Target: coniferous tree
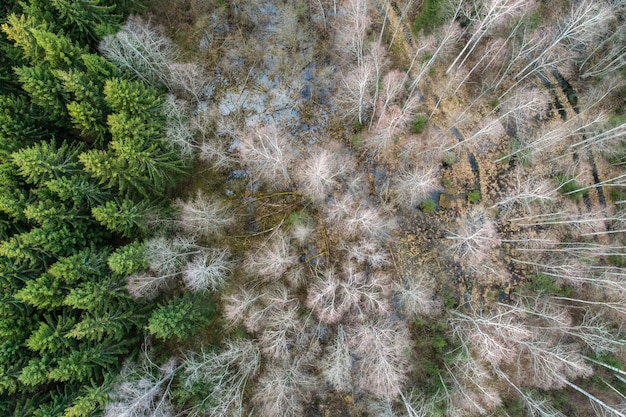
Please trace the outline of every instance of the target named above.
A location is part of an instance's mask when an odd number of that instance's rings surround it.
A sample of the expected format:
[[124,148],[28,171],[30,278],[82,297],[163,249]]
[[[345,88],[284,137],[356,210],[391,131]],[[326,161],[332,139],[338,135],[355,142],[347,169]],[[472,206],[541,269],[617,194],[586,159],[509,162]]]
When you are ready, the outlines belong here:
[[137,203],[127,199],[115,200],[106,202],[106,204],[95,207],[92,210],[93,217],[101,224],[109,230],[120,234],[125,237],[130,237],[134,235],[141,226],[142,220],[146,212],[149,202],[145,201]]
[[163,340],[170,339],[174,337],[183,340],[190,336],[193,331],[208,323],[211,319],[214,309],[213,304],[206,304],[206,301],[190,293],[186,293],[182,296],[171,300],[165,305],[160,306],[154,310],[148,322],[148,330],[156,337]]

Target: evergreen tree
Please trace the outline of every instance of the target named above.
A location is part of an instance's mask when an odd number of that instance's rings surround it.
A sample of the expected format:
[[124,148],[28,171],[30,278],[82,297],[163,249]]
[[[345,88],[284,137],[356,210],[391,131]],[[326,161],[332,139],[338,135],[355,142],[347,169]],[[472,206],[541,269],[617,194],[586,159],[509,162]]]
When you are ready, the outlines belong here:
[[133,274],[147,269],[148,265],[145,255],[145,249],[144,244],[138,241],[132,243],[117,249],[109,256],[107,262],[110,269],[116,274],[123,277],[132,275]]
[[24,182],[18,172],[18,167],[14,164],[10,162],[0,163],[0,212],[5,213],[8,217],[14,221],[14,226],[17,226],[17,222],[25,221],[23,210],[30,200],[30,194]]
[[81,321],[76,324],[68,334],[69,336],[79,340],[88,340],[96,342],[101,342],[106,338],[119,343],[125,337],[126,337],[132,326],[132,320],[134,312],[130,309],[126,310],[121,307],[129,307],[123,304],[123,306],[109,307],[105,309],[100,309],[96,314],[90,313],[83,315]]
[[121,195],[133,196],[140,195],[146,197],[162,193],[166,188],[174,183],[176,176],[181,175],[184,171],[182,164],[173,153],[164,153],[156,143],[135,143],[120,140],[114,143],[114,154],[104,151],[95,149],[83,153],[78,157],[84,166],[84,170],[88,172],[102,184],[109,188],[115,188]]
[[46,128],[33,123],[32,118],[36,116],[29,111],[30,105],[25,96],[9,95],[0,95],[0,160],[5,160],[10,153],[17,150],[21,147],[30,145],[35,141],[46,136]]
[[40,29],[31,29],[30,31],[36,42],[38,51],[40,51],[40,61],[32,64],[43,64],[53,70],[68,70],[74,67],[79,61],[82,54],[86,53],[85,49],[80,47],[68,37],[63,35],[58,35],[49,31]]
[[108,399],[109,381],[107,378],[104,383],[100,385],[92,381],[90,385],[84,385],[81,390],[79,395],[73,401],[71,406],[66,408],[63,417],[89,417],[95,415],[98,410],[104,407]]
[[120,78],[115,78],[107,81],[104,87],[104,94],[106,100],[115,112],[125,112],[133,116],[142,116],[148,119],[147,114],[151,114],[153,117],[162,118],[160,111],[163,104],[163,100],[162,96],[158,94],[156,90],[138,81],[132,81]]
[[63,176],[44,182],[46,188],[55,193],[61,201],[71,203],[75,206],[88,210],[98,205],[102,205],[114,196],[108,191],[103,189],[95,180],[84,174],[76,174],[78,175]]
[[96,45],[99,38],[113,31],[119,23],[120,16],[112,13],[115,8],[115,1],[108,2],[114,4],[103,4],[98,0],[29,0],[22,4],[24,13],[35,18],[40,21],[50,22],[53,31],[66,33],[74,40],[92,47]]
[[15,294],[16,299],[20,300],[29,305],[35,307],[40,310],[51,310],[62,306],[64,297],[64,292],[59,282],[46,273],[36,279],[28,281],[24,287]]
[[104,5],[98,0],[49,0],[50,5],[55,9],[64,27],[70,29],[72,38],[87,44],[93,44],[98,41],[100,37],[112,32],[113,28],[119,21],[119,17],[112,14],[115,7]]
[[82,343],[75,349],[68,354],[57,359],[56,366],[47,372],[47,377],[54,381],[67,382],[65,381],[78,382],[86,382],[102,373],[106,367],[117,363],[118,357],[126,352],[126,348],[121,344],[114,344],[110,343]]
[[59,281],[71,286],[83,280],[90,279],[99,279],[107,275],[105,259],[108,252],[105,250],[98,250],[91,246],[83,249],[77,253],[60,259],[48,268],[47,273]]
[[74,344],[72,339],[68,339],[66,335],[75,325],[76,319],[65,313],[58,316],[48,314],[44,316],[44,321],[40,322],[38,328],[30,336],[26,342],[26,346],[33,351],[44,353],[57,354],[62,351],[68,350]]
[[47,354],[43,356],[37,356],[30,359],[27,365],[23,367],[21,373],[18,378],[19,382],[28,386],[34,386],[46,384],[49,380],[48,375],[48,371],[55,361],[51,355]]
[[181,340],[191,336],[192,332],[207,324],[211,321],[214,310],[213,305],[200,297],[191,293],[184,293],[182,296],[169,300],[166,305],[162,305],[155,309],[149,319],[147,328],[151,334],[160,339],[165,340],[175,337]]
[[51,70],[42,66],[22,66],[15,68],[15,71],[24,91],[30,95],[32,103],[38,106],[46,113],[45,117],[49,120],[56,120],[57,126],[63,126],[67,125],[67,114],[65,93],[61,82],[56,78]]
[[125,237],[131,237],[137,233],[141,226],[142,221],[150,202],[145,200],[139,203],[136,203],[128,199],[109,201],[103,205],[92,208],[93,217],[101,224],[109,230],[117,233]]
[[32,223],[40,226],[49,227],[54,227],[59,226],[65,223],[75,224],[88,218],[83,215],[74,207],[67,207],[63,204],[56,201],[39,199],[41,200],[26,205],[24,209],[24,216]]
[[2,30],[6,35],[7,39],[13,42],[13,47],[17,49],[18,57],[13,55],[13,65],[26,62],[37,63],[41,58],[41,52],[37,46],[37,42],[32,32],[33,28],[46,29],[46,24],[32,16],[23,14],[19,15],[15,14],[11,14],[6,17],[6,22],[1,25]]
[[62,304],[71,308],[96,313],[117,304],[123,299],[128,297],[125,293],[124,284],[115,278],[108,277],[98,280],[93,279],[84,281],[70,289],[68,294],[61,300]]
[[29,183],[41,184],[41,183],[69,175],[80,173],[80,166],[78,162],[77,157],[82,147],[79,145],[69,145],[64,142],[58,147],[55,141],[49,142],[43,141],[28,148],[24,148],[16,152],[11,155],[13,163],[18,167],[19,174]]

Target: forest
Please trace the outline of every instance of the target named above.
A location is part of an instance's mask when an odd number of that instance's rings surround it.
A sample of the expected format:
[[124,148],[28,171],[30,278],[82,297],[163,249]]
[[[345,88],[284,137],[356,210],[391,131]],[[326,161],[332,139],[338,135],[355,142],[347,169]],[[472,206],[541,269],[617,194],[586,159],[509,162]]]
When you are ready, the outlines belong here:
[[31,417],[458,417],[462,416],[535,417],[626,417],[626,0],[3,0],[0,11],[0,415]]

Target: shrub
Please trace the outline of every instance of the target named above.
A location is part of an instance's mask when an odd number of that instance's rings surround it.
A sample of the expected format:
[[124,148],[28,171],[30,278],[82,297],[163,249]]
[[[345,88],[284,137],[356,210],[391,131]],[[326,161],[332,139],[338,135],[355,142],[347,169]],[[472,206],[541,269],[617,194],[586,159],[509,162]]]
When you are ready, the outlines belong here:
[[626,192],[623,191],[618,188],[611,188],[610,193],[610,197],[613,202],[615,202],[626,201]]
[[413,23],[412,28],[413,33],[417,35],[422,31],[427,35],[432,33],[435,29],[444,23],[446,10],[446,2],[441,0],[424,0],[420,13],[416,17]]
[[415,134],[420,134],[423,132],[428,119],[425,115],[417,115],[413,120],[411,126],[411,132]]
[[544,274],[540,273],[537,273],[532,275],[532,281],[528,283],[528,285],[532,291],[539,293],[556,294],[562,294],[563,288],[554,282],[554,279]]
[[473,204],[477,204],[480,203],[481,199],[480,191],[478,190],[474,190],[470,192],[469,191],[467,198],[468,201]]
[[577,182],[575,178],[569,175],[562,174],[553,178],[559,183],[559,192],[564,195],[568,196],[571,200],[580,200],[583,196],[587,196],[589,192],[588,190],[582,190],[580,185]]
[[422,211],[426,213],[430,213],[434,211],[436,207],[436,205],[435,201],[431,199],[426,199],[428,200],[423,201],[419,206]]
[[442,162],[445,166],[450,166],[454,164],[457,160],[457,156],[454,152],[450,151],[451,152],[447,152],[443,155]]

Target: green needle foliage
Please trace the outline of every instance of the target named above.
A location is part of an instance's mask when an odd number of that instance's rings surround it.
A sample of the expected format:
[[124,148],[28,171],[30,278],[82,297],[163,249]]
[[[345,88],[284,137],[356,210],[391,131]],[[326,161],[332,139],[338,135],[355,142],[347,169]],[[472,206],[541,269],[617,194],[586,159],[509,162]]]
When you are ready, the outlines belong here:
[[174,153],[164,144],[165,120],[159,116],[163,100],[158,92],[136,81],[130,81],[110,63],[93,52],[102,36],[113,32],[128,11],[128,3],[109,0],[30,0],[1,2],[0,13],[0,253],[0,415],[86,417],[100,414],[105,403],[108,389],[124,358],[137,349],[145,331],[149,311],[143,303],[130,298],[126,289],[126,276],[146,268],[142,242],[130,240],[144,237],[141,223],[145,213],[155,208],[165,192],[186,171]]
[[197,330],[211,322],[215,310],[213,305],[204,300],[201,296],[188,292],[179,297],[172,299],[165,305],[159,307],[154,310],[148,322],[148,328],[149,332],[159,339],[166,340],[176,337],[180,340],[184,340],[193,334]]

